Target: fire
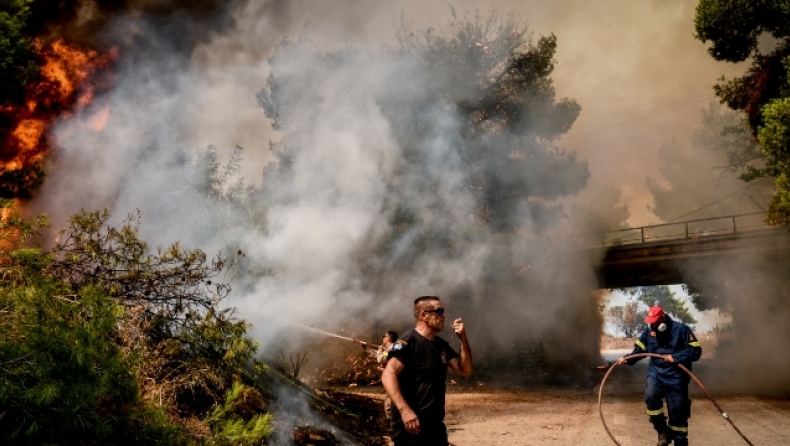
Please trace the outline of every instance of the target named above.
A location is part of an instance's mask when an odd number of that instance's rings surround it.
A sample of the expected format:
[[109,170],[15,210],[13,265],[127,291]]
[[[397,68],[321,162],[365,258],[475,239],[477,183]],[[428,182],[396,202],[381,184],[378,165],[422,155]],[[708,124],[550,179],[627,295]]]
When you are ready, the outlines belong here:
[[50,81],[59,83],[60,88],[55,92],[61,101],[67,101],[74,93],[78,85],[84,82],[89,73],[89,63],[91,59],[95,58],[96,53],[92,51],[85,53],[74,47],[69,47],[62,41],[57,41],[52,44],[50,54],[45,54],[46,64],[42,67],[41,72],[44,77]]
[[19,148],[23,151],[29,151],[35,149],[45,130],[45,123],[43,120],[33,119],[26,119],[19,122],[19,123],[12,133],[12,135],[19,143]]
[[[58,119],[67,119],[83,110],[92,103],[96,94],[108,89],[113,80],[108,70],[117,57],[117,51],[111,50],[103,54],[60,40],[48,43],[37,40],[35,46],[39,56],[40,70],[39,77],[27,85],[25,105],[19,106],[7,106],[0,108],[0,117],[11,122],[10,131],[6,134],[0,134],[0,173],[37,168],[51,149],[53,142],[47,133]],[[97,131],[103,128],[110,111],[106,106],[102,111],[92,118],[89,127]]]

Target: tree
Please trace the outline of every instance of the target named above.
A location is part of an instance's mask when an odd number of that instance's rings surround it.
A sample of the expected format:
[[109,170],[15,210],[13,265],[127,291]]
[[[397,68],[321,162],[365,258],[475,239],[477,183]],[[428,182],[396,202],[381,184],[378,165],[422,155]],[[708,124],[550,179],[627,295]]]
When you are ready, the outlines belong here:
[[678,320],[686,324],[695,324],[697,321],[690,313],[684,302],[677,298],[674,292],[666,285],[652,286],[630,288],[628,291],[632,296],[636,296],[638,301],[649,307],[656,305],[660,305],[666,313]]
[[[298,41],[283,41],[270,60],[271,71],[266,87],[258,93],[258,102],[283,138],[271,147],[277,164],[266,170],[260,197],[272,206],[272,216],[280,207],[293,217],[294,211],[309,210],[327,225],[359,215],[342,230],[345,253],[335,254],[344,259],[337,294],[348,295],[348,289],[359,289],[361,293],[385,294],[403,280],[430,283],[430,287],[455,290],[467,281],[474,292],[473,305],[485,306],[487,311],[472,312],[482,326],[489,314],[505,314],[517,305],[524,314],[540,314],[526,309],[545,305],[540,296],[550,295],[542,281],[549,275],[515,274],[527,265],[551,265],[551,249],[568,239],[550,237],[547,233],[566,217],[563,198],[580,192],[589,178],[587,163],[555,146],[557,139],[571,128],[581,109],[574,100],[557,96],[552,80],[558,41],[554,34],[533,39],[527,28],[512,19],[482,13],[454,18],[440,28],[416,29],[402,22],[396,30],[397,42],[374,52],[345,48],[329,52],[304,34]],[[578,350],[550,360],[570,369],[583,362],[572,356],[597,354],[595,345],[578,343]],[[519,335],[558,338],[546,328]],[[504,339],[507,334],[491,332],[491,339]],[[489,355],[509,354],[504,348]]]
[[[0,64],[0,107],[21,103],[27,82],[37,75],[39,70],[36,58],[36,53],[32,40],[24,34],[24,28],[30,14],[30,4],[33,0],[13,0],[8,11],[0,11]],[[4,127],[0,127],[1,132]]]
[[[392,226],[403,228],[419,223],[428,240],[447,239],[448,227],[461,230],[471,215],[497,232],[513,232],[523,221],[523,215],[528,212],[545,228],[561,216],[562,207],[553,201],[583,188],[589,175],[586,164],[553,146],[552,142],[569,130],[581,110],[575,100],[556,100],[551,78],[558,39],[552,35],[532,41],[526,29],[512,20],[501,20],[493,13],[488,16],[477,14],[472,20],[454,19],[440,33],[431,28],[418,32],[401,23],[397,31],[398,46],[386,50],[378,58],[346,49],[334,52],[320,52],[308,41],[282,43],[270,61],[273,68],[265,89],[258,94],[258,101],[275,128],[284,134],[276,153],[281,168],[269,173],[287,181],[293,164],[310,145],[321,143],[310,138],[327,118],[319,104],[364,106],[371,99],[382,112],[403,156],[404,167],[384,180],[394,192],[408,183],[423,197],[436,197],[422,208],[405,194],[395,198]],[[447,192],[471,199],[467,208],[457,209],[442,199]],[[442,190],[449,173],[460,175],[452,190]],[[432,231],[423,217],[428,207],[437,218]],[[434,164],[443,156],[447,164],[439,170]],[[439,140],[448,142],[448,146],[436,145]]]
[[575,156],[552,148],[551,142],[568,131],[580,112],[580,107],[575,101],[564,99],[557,101],[550,76],[554,68],[557,40],[554,35],[541,37],[533,44],[525,28],[511,20],[498,22],[495,14],[485,17],[479,14],[472,20],[455,20],[450,22],[442,35],[433,31],[415,32],[402,25],[398,33],[400,45],[398,52],[425,69],[432,89],[431,107],[449,108],[461,116],[461,156],[466,166],[467,180],[461,185],[477,191],[477,214],[498,230],[510,231],[518,225],[519,213],[515,212],[524,200],[532,198],[531,211],[541,213],[556,211],[548,202],[578,190],[585,184],[589,174],[584,163],[577,162]]
[[623,333],[625,337],[633,337],[638,335],[646,326],[645,319],[647,311],[641,302],[629,299],[623,306],[614,306],[610,308],[607,314],[607,321],[618,331]]
[[[766,218],[770,223],[790,224],[790,184],[787,177],[790,166],[790,133],[784,131],[787,127],[788,104],[786,100],[790,95],[788,79],[790,48],[790,9],[785,1],[713,0],[701,0],[697,7],[695,19],[696,37],[703,42],[712,41],[709,52],[716,60],[739,62],[752,57],[752,64],[743,77],[727,80],[723,79],[715,87],[716,94],[734,110],[743,110],[746,114],[753,137],[760,142],[765,163],[763,167],[749,165],[742,178],[748,181],[763,177],[774,178],[777,190],[770,204]],[[761,54],[758,45],[759,38],[765,33],[769,34],[777,41],[774,48],[769,54]]]
[[[758,138],[763,148],[763,152],[766,157],[769,172],[775,179],[777,192],[770,204],[768,216],[768,221],[786,225],[790,225],[790,97],[784,97],[775,99],[763,107],[763,124],[758,131]],[[790,65],[790,59],[786,59],[786,63]]]

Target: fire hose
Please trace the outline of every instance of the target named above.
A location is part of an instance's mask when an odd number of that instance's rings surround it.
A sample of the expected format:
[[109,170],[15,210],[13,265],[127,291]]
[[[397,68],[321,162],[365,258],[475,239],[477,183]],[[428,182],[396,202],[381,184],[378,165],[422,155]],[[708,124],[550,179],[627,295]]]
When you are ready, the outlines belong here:
[[[720,413],[724,419],[728,421],[735,430],[743,439],[748,445],[753,446],[751,442],[738,428],[730,418],[730,416],[725,412],[722,409],[697,377],[687,368],[681,364],[675,364],[682,370],[691,377],[710,400]],[[605,374],[600,385],[598,399],[598,405],[601,421],[608,435],[616,445],[621,446],[619,442],[615,438],[609,429],[605,421],[602,409],[602,398],[604,385],[611,372],[620,364],[614,363]],[[649,357],[653,357],[663,359],[663,355],[651,353],[640,353],[629,355],[624,358],[631,359]]]
[[347,338],[350,340],[356,343],[361,344],[362,348],[365,349],[369,348],[372,349],[378,349],[381,345],[373,344],[360,340],[351,338]]
[[340,339],[350,341],[357,343],[361,345],[363,349],[378,349],[380,345],[370,343],[357,339],[345,336],[340,335],[322,330],[316,328],[311,326],[308,326],[296,323],[295,325],[300,328],[323,335]]

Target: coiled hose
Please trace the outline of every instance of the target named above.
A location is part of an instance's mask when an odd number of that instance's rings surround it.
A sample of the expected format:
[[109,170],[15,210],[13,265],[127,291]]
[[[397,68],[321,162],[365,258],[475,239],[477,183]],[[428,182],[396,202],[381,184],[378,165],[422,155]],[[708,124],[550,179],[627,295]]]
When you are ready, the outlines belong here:
[[[750,440],[745,437],[745,436],[732,421],[727,413],[723,411],[719,405],[696,376],[687,368],[681,364],[677,363],[676,365],[691,377],[710,400],[721,414],[730,424],[746,443],[753,446]],[[615,438],[609,429],[605,421],[602,409],[602,398],[604,385],[611,372],[620,364],[614,363],[609,369],[602,380],[599,390],[598,401],[599,414],[603,425],[608,435],[617,446],[622,446]],[[624,358],[628,359],[632,359],[648,357],[653,357],[663,359],[663,355],[651,353],[640,353],[629,355]]]

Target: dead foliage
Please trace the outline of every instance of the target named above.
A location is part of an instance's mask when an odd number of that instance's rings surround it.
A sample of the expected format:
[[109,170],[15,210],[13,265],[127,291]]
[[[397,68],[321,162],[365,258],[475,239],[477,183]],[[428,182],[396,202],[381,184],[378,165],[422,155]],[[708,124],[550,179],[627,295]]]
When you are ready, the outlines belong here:
[[[232,309],[221,309],[220,304],[230,291],[230,286],[215,281],[224,266],[224,260],[219,256],[210,262],[201,250],[185,250],[177,244],[152,251],[138,237],[139,215],[131,215],[117,228],[108,224],[109,212],[81,212],[73,217],[68,228],[61,232],[57,243],[51,254],[53,261],[47,272],[75,289],[92,283],[120,303],[125,310],[119,320],[115,337],[122,350],[136,360],[138,382],[143,399],[166,409],[172,419],[182,425],[187,432],[202,435],[207,428],[197,420],[211,408],[221,402],[234,381],[253,382],[245,376],[256,349],[255,341],[247,337],[248,324],[236,318]],[[248,392],[250,411],[254,407],[266,408],[259,391],[257,397]]]
[[360,344],[333,339],[328,339],[318,345],[325,358],[331,358],[331,361],[315,364],[313,368],[309,370],[312,380],[317,387],[332,386],[359,386],[375,384],[380,382],[383,369],[377,362],[375,358],[375,351],[368,348],[361,348]]

